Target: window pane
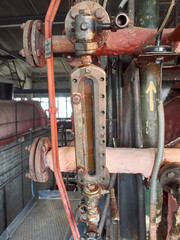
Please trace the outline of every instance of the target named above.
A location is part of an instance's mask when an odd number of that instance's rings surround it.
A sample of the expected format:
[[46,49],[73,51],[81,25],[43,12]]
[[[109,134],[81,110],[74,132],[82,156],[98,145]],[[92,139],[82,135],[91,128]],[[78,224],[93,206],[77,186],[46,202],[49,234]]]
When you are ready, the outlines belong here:
[[65,117],[70,118],[71,117],[72,111],[71,98],[69,97],[67,97],[67,116]]
[[62,118],[66,118],[66,97],[59,97],[59,117]]

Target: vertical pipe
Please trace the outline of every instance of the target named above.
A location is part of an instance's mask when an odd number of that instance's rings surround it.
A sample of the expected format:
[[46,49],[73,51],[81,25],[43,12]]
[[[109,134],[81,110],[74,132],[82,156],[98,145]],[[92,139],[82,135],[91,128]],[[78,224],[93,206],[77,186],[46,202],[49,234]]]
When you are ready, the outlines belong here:
[[118,148],[120,144],[120,93],[119,78],[118,72],[119,68],[119,60],[117,61],[118,65],[118,66],[116,78],[116,120],[117,118],[116,126],[116,130],[117,144]]
[[158,131],[157,113],[157,109],[156,102],[158,98],[158,94],[160,87],[160,79],[161,63],[157,62],[149,62],[148,64],[143,66],[140,70],[141,88],[141,98],[142,122],[143,140],[143,144],[145,148],[150,147],[157,147]]
[[[35,197],[34,188],[34,182],[31,178],[31,189],[32,197]],[[33,141],[33,132],[32,128],[29,129],[30,135],[30,145],[32,145]]]
[[120,119],[119,120],[117,119],[118,124],[119,122],[119,147],[122,147],[123,145],[123,91],[122,74],[122,67],[121,56],[118,56],[118,92],[119,92],[117,96],[118,96],[118,104],[117,104],[119,108],[118,110],[119,114],[118,115],[120,116],[116,116]]
[[18,127],[17,114],[17,103],[15,100],[15,122],[16,136],[16,141],[18,138]]
[[112,93],[112,63],[109,57],[108,58],[108,75],[107,84],[108,82],[107,87],[107,111],[108,127],[108,139],[107,143],[109,147],[112,147],[113,141],[113,120],[112,122],[113,114]]
[[[161,64],[154,62],[150,62],[145,65],[145,64],[140,68],[141,96],[141,109],[142,123],[143,145],[146,149],[146,147],[157,147],[158,131],[157,112],[157,108],[156,101],[158,97],[158,93],[160,88],[160,80]],[[158,0],[149,0],[145,1],[141,0],[137,0],[136,10],[137,14],[137,25],[141,27],[150,28],[158,28],[159,24],[159,9]],[[146,196],[149,200],[149,191],[146,191]],[[159,196],[162,193],[158,192]]]
[[[133,90],[134,104],[134,109],[135,129],[135,147],[137,148],[141,148],[143,147],[142,134],[141,112],[140,90],[139,71],[139,69],[135,68],[134,71],[135,74],[132,85]],[[143,182],[141,174],[137,174],[136,177],[138,193],[138,209],[139,229],[139,240],[143,240],[146,239],[146,230],[145,211],[145,198]]]
[[[57,109],[55,105],[55,93],[54,72],[54,67],[53,58],[52,43],[51,46],[51,55],[47,60],[47,67],[48,81],[49,103],[49,108],[51,127],[51,136],[52,144],[53,160],[54,172],[55,176],[62,200],[66,214],[72,233],[74,240],[78,240],[80,237],[78,230],[69,200],[65,186],[63,180],[60,170],[59,162],[58,149],[57,125],[56,115]],[[52,40],[52,24],[54,20],[55,15],[58,9],[61,0],[51,0],[51,2],[46,15],[45,22],[45,40],[50,39]]]
[[158,127],[159,125],[158,134],[158,146],[155,163],[154,164],[153,171],[150,184],[150,240],[155,240],[157,239],[157,235],[156,231],[157,231],[156,223],[157,207],[156,207],[158,195],[157,191],[157,187],[158,175],[159,169],[163,158],[164,142],[164,111],[162,99],[157,101],[158,109]]
[[23,166],[23,156],[22,152],[23,150],[22,146],[22,142],[20,143],[21,153],[21,167],[22,173],[21,174],[22,188],[22,206],[24,209],[24,183],[23,178],[24,180],[24,176],[23,173],[24,175],[23,169],[24,171]]
[[132,84],[133,91],[134,103],[134,110],[135,128],[135,147],[137,148],[141,148],[143,147],[142,132],[141,112],[141,107],[140,90],[139,72],[139,69],[135,68],[134,71],[135,76],[134,76]]
[[158,27],[159,17],[159,1],[157,0],[145,0],[147,1],[141,0],[137,0],[136,2],[136,6],[137,24],[138,26],[146,28],[156,28]]
[[133,0],[128,0],[128,14],[130,21],[130,25],[133,25],[134,27],[135,21],[135,1]]

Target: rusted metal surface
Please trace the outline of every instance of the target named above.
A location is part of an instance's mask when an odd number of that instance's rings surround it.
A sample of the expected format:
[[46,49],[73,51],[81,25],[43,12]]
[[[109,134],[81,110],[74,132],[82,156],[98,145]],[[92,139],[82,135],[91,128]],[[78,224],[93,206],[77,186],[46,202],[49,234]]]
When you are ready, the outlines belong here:
[[[164,190],[165,191],[172,195],[173,198],[176,199],[176,200],[178,207],[174,210],[176,211],[171,211],[171,206],[169,202],[168,205],[169,210],[168,219],[168,235],[167,239],[174,240],[179,240],[180,236],[180,164],[179,162],[176,162],[172,163],[168,163],[164,164],[160,170],[159,175],[161,185]],[[171,217],[171,221],[169,221],[169,220]],[[171,212],[171,216],[170,214]]]
[[180,206],[178,206],[177,210],[174,212],[172,218],[173,216],[173,222],[172,227],[170,233],[170,240],[179,240],[180,238]]
[[167,220],[168,224],[167,235],[166,240],[170,240],[170,232],[173,225],[173,217],[172,219],[173,214],[177,209],[178,205],[177,207],[177,202],[175,198],[171,196],[173,195],[169,194],[168,195],[168,213]]
[[36,66],[40,67],[44,67],[46,65],[45,54],[45,50],[43,46],[43,41],[45,37],[44,34],[44,25],[42,21],[38,20],[37,20],[33,22],[31,36],[31,42],[33,58],[35,62]]
[[[96,55],[120,55],[118,54],[125,55],[137,55],[137,54],[142,51],[134,51],[139,48],[155,34],[157,30],[155,29],[150,29],[131,26],[131,27],[119,30],[120,31],[114,32],[110,32],[109,36],[107,40],[102,47],[98,48],[96,52]],[[53,52],[62,52],[66,53],[70,52],[74,52],[74,48],[72,43],[70,43],[70,42],[66,36],[53,36]],[[168,38],[174,30],[175,29],[164,29],[162,37],[162,44],[166,44],[170,45],[172,43],[168,41]],[[155,41],[151,42],[154,44]]]
[[[90,1],[83,1],[73,6],[68,13],[65,20],[65,27],[67,38],[74,44],[76,51],[76,53],[81,55],[90,54],[94,53],[98,47],[103,45],[103,43],[107,40],[109,32],[108,30],[104,30],[98,33],[95,26],[96,22],[99,20],[103,23],[110,23],[110,20],[108,15],[106,11],[102,6],[97,3]],[[73,27],[73,32],[72,30]]]
[[[55,91],[54,72],[53,57],[52,46],[50,46],[50,53],[48,53],[49,57],[47,59],[47,69],[48,79],[49,101],[49,108],[51,127],[52,150],[53,154],[53,164],[54,172],[56,180],[62,200],[66,214],[72,233],[74,240],[79,240],[80,236],[79,233],[74,216],[69,200],[63,180],[62,175],[61,177],[61,172],[58,155],[58,143],[57,128],[57,124],[56,115],[57,109],[55,105]],[[52,24],[54,20],[56,14],[61,0],[51,0],[51,2],[48,9],[45,20],[45,40],[51,40],[52,36]]]
[[[102,46],[98,48],[95,55],[136,55],[143,51],[139,48],[146,42],[156,33],[156,29],[149,29],[131,26],[131,27],[120,30],[116,32],[110,32],[109,37]],[[21,55],[25,56],[27,61],[30,65],[34,67],[38,66],[40,67],[44,65],[45,61],[43,57],[45,45],[45,41],[43,38],[43,32],[42,27],[40,31],[36,28],[36,33],[40,40],[35,39],[35,34],[31,40],[32,25],[35,24],[33,20],[29,20],[24,26],[23,41],[23,51],[21,51]],[[61,35],[57,36],[52,36],[52,44],[53,52],[66,53],[71,53],[75,52],[73,43],[69,41],[66,35]],[[170,45],[172,41],[175,41],[171,38],[171,34],[174,30],[178,32],[179,25],[174,29],[164,29],[162,37],[162,44]],[[35,60],[33,56],[32,47],[32,42],[35,42],[37,51],[34,52]],[[177,46],[176,54],[180,52],[177,44],[176,43],[175,50]],[[102,42],[101,36],[98,41],[102,44],[104,40]],[[180,40],[178,36],[175,40],[178,41]],[[153,45],[155,41],[152,41]]]
[[111,219],[113,224],[117,224],[118,223],[120,219],[119,218],[119,213],[116,199],[115,195],[114,188],[111,188],[110,191],[110,196],[111,212]]
[[[107,184],[106,167],[105,156],[106,136],[105,138],[106,132],[105,128],[106,120],[106,101],[105,103],[106,95],[106,87],[105,72],[100,68],[94,65],[83,65],[71,71],[70,78],[72,99],[74,99],[74,96],[80,96],[81,100],[79,104],[73,103],[73,111],[74,117],[75,133],[76,159],[78,168],[82,167],[85,169],[84,173],[78,176],[78,182],[82,184],[89,183],[96,183]],[[90,171],[93,170],[91,175]]]
[[169,193],[175,198],[179,197],[178,196],[178,191],[180,184],[180,163],[178,162],[175,162],[171,163],[164,163],[159,172],[159,176],[161,185],[164,190]]
[[180,80],[180,70],[179,66],[164,66],[162,69],[162,80],[165,81],[175,81],[179,82]]
[[[143,28],[131,26],[131,27],[120,30],[116,32],[110,32],[108,39],[104,38],[104,36],[102,40],[102,34],[98,34],[98,42],[103,45],[97,49],[96,54],[97,55],[136,55],[143,51],[139,48],[146,42],[156,33],[156,29]],[[25,56],[27,61],[31,66],[36,67],[40,67],[44,66],[45,62],[44,54],[45,48],[45,43],[43,29],[43,24],[39,21],[28,20],[23,26],[24,30],[23,35],[23,50],[21,50],[21,55]],[[53,52],[66,53],[70,53],[74,52],[74,45],[68,39],[66,35],[61,35],[57,36],[52,36],[52,44]],[[179,35],[174,33],[178,33],[179,25],[174,29],[164,29],[162,37],[162,44],[166,45],[170,45],[174,41],[178,42],[180,39]],[[177,47],[176,53],[180,53],[178,44],[175,44],[175,50]],[[106,42],[103,44],[104,40]],[[154,41],[151,42],[154,44]],[[106,32],[105,30],[102,32]],[[30,33],[33,32],[33,34]]]
[[38,181],[37,180],[35,173],[35,161],[39,161],[39,159],[36,160],[35,158],[36,154],[36,150],[37,148],[38,142],[40,139],[41,138],[37,138],[32,142],[34,143],[30,146],[28,146],[27,145],[26,150],[30,152],[29,159],[29,173],[26,174],[26,177],[30,178],[34,181]]
[[87,215],[88,228],[86,234],[86,235],[90,237],[92,234],[94,237],[98,237],[99,235],[97,231],[97,227],[100,217],[100,212],[98,207],[99,203],[99,199],[101,196],[101,189],[98,185],[90,184],[88,186],[84,186],[83,188],[82,195],[84,197],[87,211],[86,213]]
[[27,177],[32,179],[33,181],[42,182],[46,182],[48,179],[49,178],[48,169],[46,165],[44,160],[47,153],[51,148],[51,144],[49,139],[47,138],[36,138],[33,143],[28,150],[30,151],[29,162],[29,173],[26,174]]
[[[145,178],[149,178],[151,176],[156,150],[155,148],[146,149],[120,148],[114,148],[106,147],[106,165],[110,173],[130,173],[134,174],[141,173]],[[75,147],[64,147],[59,149],[59,160],[61,167],[61,171],[66,172],[71,172],[76,171],[75,151]],[[165,148],[163,160],[163,163],[169,162],[171,163],[176,162],[180,162],[180,149],[170,148]],[[46,156],[45,162],[53,172],[52,155],[52,151],[49,151]],[[146,165],[143,163],[146,162]]]
[[180,41],[180,25],[179,23],[168,38],[169,41],[172,42],[176,42]]
[[180,113],[179,109],[180,103],[180,97],[175,98],[165,103],[164,107],[165,113],[165,123],[166,121],[165,130],[165,144],[166,144],[176,139],[180,136]]
[[23,26],[23,50],[21,50],[22,56],[23,54],[26,58],[26,61],[33,67],[35,67],[35,63],[32,55],[31,38],[31,36],[32,26],[34,21],[32,20],[28,20]]
[[44,25],[42,21],[38,20],[29,20],[25,23],[24,23],[22,27],[23,31],[23,49],[20,50],[19,54],[26,57],[26,61],[33,67],[43,67],[46,65],[45,52],[45,47],[44,43],[45,39],[44,30]]

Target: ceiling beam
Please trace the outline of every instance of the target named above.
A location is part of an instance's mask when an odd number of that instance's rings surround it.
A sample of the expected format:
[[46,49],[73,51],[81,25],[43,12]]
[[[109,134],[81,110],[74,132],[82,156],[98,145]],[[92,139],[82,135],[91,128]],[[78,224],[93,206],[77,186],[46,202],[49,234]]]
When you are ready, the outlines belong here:
[[[0,18],[0,27],[3,26],[14,26],[12,25],[16,26],[20,26],[23,22],[24,23],[29,20],[40,20],[44,22],[45,18],[45,15],[32,15],[30,16],[22,16],[10,17]],[[54,24],[64,24],[64,19],[65,21],[66,14],[62,14],[64,13],[60,14],[57,14],[54,21]]]
[[[24,94],[39,93],[48,93],[48,89],[23,89],[15,88],[14,91],[15,94]],[[56,89],[55,92],[58,93],[70,93],[70,89],[69,88],[65,88],[63,89]]]

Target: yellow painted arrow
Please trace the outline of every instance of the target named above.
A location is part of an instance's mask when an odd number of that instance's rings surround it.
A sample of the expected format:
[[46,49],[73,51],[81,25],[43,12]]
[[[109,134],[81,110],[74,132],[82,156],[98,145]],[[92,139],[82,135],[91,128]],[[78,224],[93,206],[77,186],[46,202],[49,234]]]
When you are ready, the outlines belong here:
[[150,81],[148,88],[146,91],[146,94],[149,94],[149,99],[150,111],[153,111],[154,109],[153,93],[153,92],[156,93],[156,89],[154,84],[153,81]]

